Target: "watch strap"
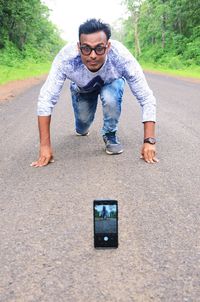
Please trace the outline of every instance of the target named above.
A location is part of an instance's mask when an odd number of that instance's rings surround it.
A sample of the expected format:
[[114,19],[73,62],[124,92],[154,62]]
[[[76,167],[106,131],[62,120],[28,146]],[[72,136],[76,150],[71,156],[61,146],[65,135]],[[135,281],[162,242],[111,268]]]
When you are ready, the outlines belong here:
[[153,145],[154,144],[156,143],[156,139],[152,137],[149,137],[144,139],[144,143],[148,143]]

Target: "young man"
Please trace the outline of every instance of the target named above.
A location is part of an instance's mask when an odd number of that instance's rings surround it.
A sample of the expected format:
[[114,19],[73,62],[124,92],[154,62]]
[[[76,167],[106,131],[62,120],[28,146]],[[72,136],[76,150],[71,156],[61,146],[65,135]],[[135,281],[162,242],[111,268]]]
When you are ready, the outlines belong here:
[[49,75],[40,92],[38,104],[38,120],[40,136],[40,152],[39,159],[30,165],[37,167],[44,166],[53,161],[53,156],[50,138],[50,124],[52,111],[59,97],[65,79],[71,80],[70,88],[72,97],[72,103],[74,111],[76,134],[84,136],[89,134],[89,129],[95,115],[98,96],[100,96],[103,112],[103,125],[102,132],[107,154],[119,154],[124,151],[116,135],[121,111],[121,105],[124,88],[125,80],[127,81],[133,94],[135,95],[142,109],[142,121],[144,124],[144,141],[141,152],[142,158],[148,163],[153,163],[157,162],[155,155],[155,128],[156,102],[151,90],[149,88],[140,66],[136,60],[124,46],[119,42],[110,39],[111,35],[111,31],[109,25],[95,19],[88,20],[79,27],[79,41],[77,45],[67,45],[59,52],[54,61]]

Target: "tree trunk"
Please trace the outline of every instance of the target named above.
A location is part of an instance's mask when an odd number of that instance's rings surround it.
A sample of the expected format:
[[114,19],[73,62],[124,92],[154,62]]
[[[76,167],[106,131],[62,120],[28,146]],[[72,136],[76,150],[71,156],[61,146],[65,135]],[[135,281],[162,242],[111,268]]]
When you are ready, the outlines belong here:
[[163,30],[162,35],[162,47],[164,50],[165,46],[165,32]]
[[138,13],[136,12],[134,13],[132,13],[132,18],[134,26],[134,36],[135,52],[135,56],[138,57],[141,55],[140,43],[139,39],[138,26],[138,15],[137,15]]
[[139,57],[141,54],[140,44],[138,30],[138,22],[136,22],[134,28],[134,33],[135,43],[135,47],[136,57]]
[[[163,50],[165,48],[166,40],[166,21],[167,17],[166,15],[166,11],[164,11],[162,17],[162,46]],[[165,0],[162,0],[163,5],[165,4]]]

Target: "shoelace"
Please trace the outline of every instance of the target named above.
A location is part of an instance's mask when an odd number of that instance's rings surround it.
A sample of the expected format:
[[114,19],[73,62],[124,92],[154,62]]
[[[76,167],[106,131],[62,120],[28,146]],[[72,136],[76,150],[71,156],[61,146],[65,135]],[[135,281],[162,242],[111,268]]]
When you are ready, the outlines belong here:
[[110,144],[118,144],[117,138],[115,134],[115,132],[111,132],[106,134],[107,140],[108,140]]

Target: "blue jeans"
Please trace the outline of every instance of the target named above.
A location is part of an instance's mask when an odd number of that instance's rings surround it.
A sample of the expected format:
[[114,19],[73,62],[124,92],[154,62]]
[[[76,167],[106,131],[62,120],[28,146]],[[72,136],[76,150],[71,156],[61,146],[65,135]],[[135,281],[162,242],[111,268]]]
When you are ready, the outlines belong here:
[[99,94],[102,103],[103,115],[103,122],[102,135],[106,134],[105,133],[117,131],[118,127],[118,124],[121,112],[121,105],[125,82],[124,78],[120,78],[115,80],[111,83],[103,85],[101,89],[98,91],[87,93],[80,93],[78,88],[76,84],[72,82],[70,86],[72,97],[72,103],[74,111],[75,119],[75,123],[76,131],[81,134],[87,133],[90,126],[94,119],[96,111],[98,99]]

